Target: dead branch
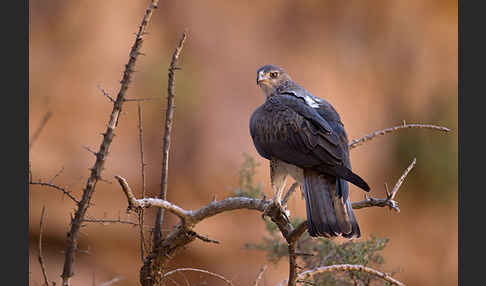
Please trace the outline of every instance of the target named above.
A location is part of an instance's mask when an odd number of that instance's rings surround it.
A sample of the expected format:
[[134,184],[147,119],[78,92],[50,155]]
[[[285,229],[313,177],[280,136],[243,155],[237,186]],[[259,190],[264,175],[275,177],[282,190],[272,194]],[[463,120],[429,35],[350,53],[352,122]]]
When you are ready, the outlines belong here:
[[38,250],[39,252],[38,259],[41,269],[43,275],[44,281],[45,286],[49,286],[49,282],[43,256],[42,253],[42,242],[43,230],[45,214],[45,206],[43,206],[42,209],[40,221],[39,239],[38,246]]
[[353,202],[352,205],[353,209],[358,209],[368,207],[383,207],[387,206],[397,212],[401,212],[398,206],[398,202],[394,200],[397,193],[399,189],[409,172],[412,170],[416,163],[416,158],[414,158],[410,165],[406,169],[393,188],[391,194],[386,188],[386,198],[382,199],[371,198],[366,196],[364,200],[357,202]]
[[253,286],[258,286],[259,282],[262,278],[264,273],[267,268],[267,265],[263,265],[258,274],[254,282]]
[[307,279],[318,273],[332,272],[347,271],[356,271],[365,272],[372,275],[382,278],[382,279],[391,283],[395,285],[404,286],[404,284],[397,280],[393,278],[389,274],[382,272],[376,270],[362,265],[357,265],[344,264],[340,265],[324,266],[302,272],[298,275],[298,279]]
[[436,130],[446,132],[450,132],[450,129],[445,127],[427,124],[407,124],[406,125],[405,120],[402,125],[397,126],[377,131],[371,133],[363,137],[356,139],[352,140],[350,144],[349,145],[349,149],[352,149],[361,145],[367,141],[371,140],[376,137],[379,136],[396,131],[403,129],[412,128],[423,128]]
[[40,134],[42,130],[45,126],[52,115],[52,111],[48,111],[43,117],[39,126],[34,133],[29,144],[29,150],[30,150]]
[[242,197],[232,197],[219,201],[214,200],[206,206],[196,210],[186,210],[165,200],[152,198],[136,199],[131,189],[126,180],[122,177],[117,175],[115,177],[118,181],[128,201],[128,211],[132,210],[137,211],[137,209],[153,207],[162,208],[178,216],[186,227],[191,228],[199,222],[209,217],[213,216],[222,212],[240,209],[251,209],[263,212],[267,206],[271,203],[271,201]]
[[75,258],[75,254],[77,249],[79,232],[84,218],[88,208],[97,183],[101,177],[101,173],[112,141],[114,136],[114,130],[117,126],[119,117],[122,111],[122,107],[129,84],[131,80],[135,64],[140,52],[143,40],[143,36],[146,30],[154,9],[157,8],[158,1],[152,0],[145,12],[144,16],[137,32],[135,41],[130,51],[128,63],[126,64],[122,79],[121,84],[116,100],[113,104],[113,109],[111,113],[105,133],[103,133],[103,139],[100,145],[99,150],[96,154],[96,160],[94,165],[91,169],[91,173],[84,189],[82,199],[79,203],[74,217],[71,221],[71,227],[67,237],[67,244],[65,252],[65,258],[62,275],[62,286],[68,286],[70,277],[74,275],[73,271]]
[[184,271],[191,271],[204,273],[215,277],[224,281],[228,284],[232,286],[233,286],[232,282],[224,277],[224,276],[205,270],[201,269],[191,268],[179,268],[174,270],[173,270],[166,273],[162,276],[162,279],[166,278],[168,276],[172,275],[172,274]]
[[[162,151],[162,167],[160,191],[159,198],[165,200],[167,195],[168,177],[168,167],[169,153],[171,141],[171,135],[174,111],[174,99],[175,95],[174,91],[175,73],[177,62],[183,48],[187,36],[186,32],[184,32],[172,56],[172,57],[168,72],[168,87],[167,106],[165,118],[165,126]],[[153,240],[154,247],[160,243],[161,235],[161,230],[163,222],[164,213],[164,209],[160,208],[157,213],[155,221]]]

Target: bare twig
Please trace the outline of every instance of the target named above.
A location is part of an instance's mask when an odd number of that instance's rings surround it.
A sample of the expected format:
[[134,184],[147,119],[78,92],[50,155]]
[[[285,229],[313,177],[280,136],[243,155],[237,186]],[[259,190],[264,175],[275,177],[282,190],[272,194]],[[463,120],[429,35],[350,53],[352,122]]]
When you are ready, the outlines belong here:
[[395,210],[396,212],[400,212],[398,205],[398,203],[394,200],[397,193],[400,187],[404,181],[409,172],[412,170],[416,163],[416,158],[414,158],[410,165],[406,169],[393,188],[391,193],[386,190],[386,198],[382,199],[370,198],[366,196],[364,200],[357,202],[353,202],[352,205],[353,209],[358,209],[368,207],[383,207],[387,206],[391,209]]
[[154,97],[151,97],[147,98],[127,98],[123,101],[129,102],[130,101],[140,102],[147,101],[156,100],[159,98]]
[[371,140],[375,137],[399,130],[403,129],[412,128],[424,128],[436,130],[445,132],[449,132],[450,130],[451,129],[445,127],[427,124],[407,124],[406,125],[405,120],[402,125],[397,126],[377,131],[371,133],[361,138],[355,139],[351,141],[349,145],[349,149],[352,149],[362,144],[367,141]]
[[262,278],[264,273],[267,268],[267,265],[263,265],[260,270],[254,282],[253,286],[258,286],[259,282]]
[[393,278],[387,273],[381,272],[366,266],[360,265],[341,264],[341,265],[324,266],[309,270],[299,273],[298,279],[302,279],[309,278],[316,274],[321,273],[327,272],[350,271],[356,271],[365,272],[369,274],[374,275],[383,279],[384,280],[389,282],[395,285],[404,286],[404,284],[397,280]]
[[108,281],[101,284],[99,285],[102,286],[108,286],[116,283],[123,280],[125,278],[121,277],[116,277]]
[[59,173],[57,173],[47,182],[50,184],[52,184],[55,179],[64,171],[64,166],[57,172]]
[[38,185],[52,188],[62,192],[63,194],[67,196],[73,201],[77,204],[79,204],[79,201],[69,192],[63,188],[57,185],[49,183],[46,183],[38,181],[32,181],[28,183],[31,185]]
[[114,135],[114,130],[117,126],[119,117],[122,111],[122,107],[129,84],[132,78],[133,70],[141,48],[143,40],[143,36],[146,30],[154,9],[157,8],[158,1],[152,0],[146,10],[143,18],[136,35],[136,39],[130,51],[128,63],[126,64],[122,79],[121,84],[116,100],[113,104],[113,109],[111,113],[105,133],[103,133],[103,138],[96,156],[96,160],[83,192],[82,200],[78,203],[78,208],[73,219],[71,221],[71,227],[67,237],[67,244],[65,252],[65,258],[62,276],[62,286],[68,286],[70,277],[74,276],[73,271],[75,258],[75,254],[77,249],[79,232],[84,218],[88,208],[97,183],[101,177],[101,173]]
[[108,93],[99,85],[98,84],[98,89],[102,92],[104,96],[108,98],[111,101],[109,102],[115,103],[115,99],[114,101],[113,97],[110,96],[109,93]]
[[49,282],[43,256],[42,253],[42,242],[43,230],[45,214],[45,206],[43,206],[42,209],[40,221],[39,239],[38,246],[38,252],[39,250],[38,260],[40,264],[41,270],[43,275],[44,281],[45,286],[49,286]]
[[219,244],[220,242],[216,240],[211,239],[205,236],[195,233],[196,238],[197,238],[205,242]]
[[118,223],[122,224],[126,224],[136,226],[140,225],[137,223],[131,222],[133,221],[122,220],[119,218],[117,219],[83,219],[82,222],[88,223],[92,223],[109,224]]
[[392,190],[391,194],[389,196],[387,195],[388,198],[392,200],[394,199],[400,187],[404,181],[409,172],[412,170],[416,163],[416,158],[414,158],[412,162],[407,168],[397,182]]
[[[168,169],[169,153],[171,141],[171,135],[174,111],[174,86],[176,65],[183,48],[187,36],[185,31],[184,32],[173,54],[169,68],[168,75],[168,87],[167,106],[165,118],[165,126],[162,151],[162,167],[160,191],[159,198],[165,200],[167,196],[168,176]],[[160,243],[161,235],[161,230],[163,222],[164,211],[161,207],[157,213],[155,221],[153,241],[154,248]]]
[[191,271],[204,273],[215,277],[220,279],[224,281],[228,284],[232,286],[233,286],[232,282],[224,277],[224,276],[205,270],[201,269],[191,268],[180,268],[173,270],[166,273],[162,276],[162,279],[166,278],[168,276],[172,275],[172,274],[184,271]]
[[29,150],[30,150],[40,134],[42,130],[45,126],[52,115],[52,111],[48,111],[43,117],[39,126],[33,134],[29,144]]
[[[141,109],[141,104],[142,103],[138,102],[138,119],[139,141],[140,154],[141,168],[142,190],[142,198],[146,197],[145,196],[145,185],[146,187],[145,178],[145,167],[146,165],[144,159],[143,136],[142,114]],[[145,244],[144,232],[143,228],[144,224],[144,210],[142,209],[138,215],[139,219],[140,229],[140,243],[141,257],[142,261],[144,260],[146,247]]]

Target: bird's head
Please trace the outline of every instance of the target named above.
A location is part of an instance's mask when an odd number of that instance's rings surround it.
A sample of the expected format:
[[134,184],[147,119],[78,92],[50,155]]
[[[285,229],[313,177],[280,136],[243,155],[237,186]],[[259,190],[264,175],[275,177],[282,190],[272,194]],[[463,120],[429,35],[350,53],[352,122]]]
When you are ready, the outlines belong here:
[[273,65],[265,65],[257,70],[257,85],[262,89],[266,96],[270,96],[275,88],[290,80],[289,76],[283,69]]

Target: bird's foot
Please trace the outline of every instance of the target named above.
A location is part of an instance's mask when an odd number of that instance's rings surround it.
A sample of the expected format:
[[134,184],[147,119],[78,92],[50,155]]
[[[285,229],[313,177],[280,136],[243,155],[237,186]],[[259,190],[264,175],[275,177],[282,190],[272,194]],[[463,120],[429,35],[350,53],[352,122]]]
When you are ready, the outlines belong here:
[[265,216],[273,217],[277,217],[282,216],[285,220],[285,221],[290,223],[289,216],[290,216],[290,212],[283,206],[282,205],[280,200],[276,200],[274,199],[272,203],[267,206],[264,210],[262,214],[262,220],[263,218],[264,220]]

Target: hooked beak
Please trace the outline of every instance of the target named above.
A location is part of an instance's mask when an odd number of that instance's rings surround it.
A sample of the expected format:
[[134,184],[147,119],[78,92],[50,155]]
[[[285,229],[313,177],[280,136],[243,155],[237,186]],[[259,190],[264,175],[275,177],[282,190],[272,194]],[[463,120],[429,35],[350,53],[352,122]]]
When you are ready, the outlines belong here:
[[257,76],[257,81],[256,79],[257,85],[261,83],[263,81],[269,78],[267,76],[266,77],[263,71],[260,71]]

